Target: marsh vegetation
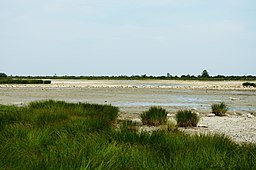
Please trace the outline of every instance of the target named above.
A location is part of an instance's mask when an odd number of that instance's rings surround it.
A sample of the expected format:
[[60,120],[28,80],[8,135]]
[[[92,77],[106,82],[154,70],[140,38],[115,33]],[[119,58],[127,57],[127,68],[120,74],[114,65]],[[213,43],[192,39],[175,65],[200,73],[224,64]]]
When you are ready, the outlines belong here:
[[191,135],[180,132],[176,129],[172,130],[163,130],[153,131],[152,133],[144,132],[139,133],[122,126],[122,128],[116,128],[116,119],[118,115],[118,108],[108,105],[103,105],[79,103],[68,103],[60,101],[48,100],[50,101],[33,102],[26,106],[22,107],[0,105],[0,169],[256,169],[256,146],[252,144],[237,144],[230,139],[222,135]]
[[181,110],[176,113],[175,117],[177,121],[177,125],[181,127],[196,127],[198,123],[200,118],[199,119],[199,115],[194,112],[190,110]]
[[211,106],[212,110],[212,114],[213,113],[217,116],[225,116],[227,111],[228,111],[228,106],[223,102],[219,103],[221,104],[212,104]]
[[152,126],[156,126],[166,123],[167,117],[167,112],[164,108],[160,107],[152,106],[154,107],[152,107],[148,110],[143,112],[140,116],[143,123],[143,124]]

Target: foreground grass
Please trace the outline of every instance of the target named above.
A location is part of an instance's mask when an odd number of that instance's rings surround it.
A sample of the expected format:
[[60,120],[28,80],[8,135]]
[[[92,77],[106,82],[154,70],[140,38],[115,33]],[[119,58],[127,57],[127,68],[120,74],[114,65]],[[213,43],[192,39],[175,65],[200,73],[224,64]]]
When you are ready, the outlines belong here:
[[170,131],[157,131],[150,133],[143,132],[138,133],[128,130],[125,126],[118,130],[114,130],[113,126],[117,117],[118,108],[106,105],[81,104],[81,103],[75,104],[49,100],[51,101],[37,102],[32,103],[26,107],[4,106],[0,106],[0,169],[256,169],[256,146],[251,144],[244,144],[238,145],[228,138],[221,135],[209,135],[193,136],[182,133],[176,130]]

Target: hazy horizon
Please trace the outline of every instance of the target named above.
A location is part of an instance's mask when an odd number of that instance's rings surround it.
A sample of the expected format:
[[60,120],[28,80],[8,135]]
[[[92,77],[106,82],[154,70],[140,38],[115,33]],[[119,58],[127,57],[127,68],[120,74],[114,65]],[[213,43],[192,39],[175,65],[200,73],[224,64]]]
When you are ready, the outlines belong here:
[[37,1],[31,0],[0,1],[0,71],[9,75],[40,76],[67,75],[82,76],[143,75],[161,76],[169,73],[173,75],[200,75],[205,68],[211,75],[256,75],[255,65],[256,61],[256,1],[250,0],[218,0],[214,1],[192,0],[161,0],[157,1],[149,0],[134,1],[98,0],[91,1],[77,0],[73,1],[67,0],[41,0]]

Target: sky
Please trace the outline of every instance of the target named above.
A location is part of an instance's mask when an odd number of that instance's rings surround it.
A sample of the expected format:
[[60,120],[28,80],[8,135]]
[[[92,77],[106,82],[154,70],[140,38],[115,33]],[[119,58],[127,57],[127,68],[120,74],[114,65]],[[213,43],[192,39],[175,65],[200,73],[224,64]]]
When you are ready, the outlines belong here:
[[0,0],[0,71],[10,75],[111,75],[165,75],[169,73],[173,75],[200,75],[205,68],[211,75],[256,75],[256,0],[121,0],[11,0]]

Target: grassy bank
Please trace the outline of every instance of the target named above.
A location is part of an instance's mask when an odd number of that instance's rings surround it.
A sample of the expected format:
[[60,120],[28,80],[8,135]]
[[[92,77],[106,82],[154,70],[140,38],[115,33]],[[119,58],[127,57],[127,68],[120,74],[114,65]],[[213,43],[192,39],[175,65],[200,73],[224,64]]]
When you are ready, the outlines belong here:
[[34,102],[25,107],[7,106],[0,105],[0,169],[107,169],[256,169],[256,146],[251,144],[242,144],[238,145],[228,138],[221,135],[201,135],[201,136],[185,134],[176,130],[137,133],[129,130],[124,125],[119,129],[116,128],[115,121],[118,115],[118,108],[107,105],[86,104],[80,103],[76,104],[50,100],[42,102]]

